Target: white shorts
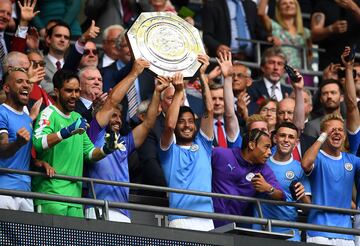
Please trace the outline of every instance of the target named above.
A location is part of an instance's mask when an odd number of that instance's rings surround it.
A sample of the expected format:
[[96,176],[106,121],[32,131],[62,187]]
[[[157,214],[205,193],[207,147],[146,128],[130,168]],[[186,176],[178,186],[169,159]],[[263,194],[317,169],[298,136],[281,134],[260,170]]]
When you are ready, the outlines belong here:
[[34,212],[33,200],[29,198],[16,197],[12,196],[8,196],[0,195],[0,208],[4,209],[15,210],[31,212]]
[[333,238],[319,237],[321,236],[311,237],[307,236],[307,242],[309,243],[313,243],[327,245],[345,246],[353,246],[355,245],[353,240],[339,239]]
[[210,219],[199,218],[187,217],[189,218],[185,218],[175,219],[169,222],[169,227],[173,228],[177,228],[193,230],[204,231],[209,231],[214,229],[214,225],[212,220]]
[[[127,223],[131,223],[131,220],[125,215],[117,210],[113,209],[109,209],[109,221],[122,222]],[[95,209],[92,207],[90,208],[85,209],[85,218],[92,219],[96,219],[96,216]],[[99,214],[102,215],[102,208],[99,208]]]

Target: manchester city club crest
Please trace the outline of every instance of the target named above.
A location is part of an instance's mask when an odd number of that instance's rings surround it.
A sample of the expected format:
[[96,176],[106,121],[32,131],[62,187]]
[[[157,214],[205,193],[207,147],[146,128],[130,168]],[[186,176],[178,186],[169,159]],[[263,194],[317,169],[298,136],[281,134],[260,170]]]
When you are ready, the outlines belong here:
[[287,171],[285,174],[287,179],[292,180],[295,176],[294,172],[292,171]]
[[195,152],[198,150],[199,150],[199,146],[196,144],[192,144],[190,148],[190,151]]
[[347,171],[352,171],[353,170],[353,166],[352,163],[345,163],[345,165],[344,166]]
[[251,172],[246,175],[246,180],[250,182],[251,182],[252,178],[256,175],[255,174]]

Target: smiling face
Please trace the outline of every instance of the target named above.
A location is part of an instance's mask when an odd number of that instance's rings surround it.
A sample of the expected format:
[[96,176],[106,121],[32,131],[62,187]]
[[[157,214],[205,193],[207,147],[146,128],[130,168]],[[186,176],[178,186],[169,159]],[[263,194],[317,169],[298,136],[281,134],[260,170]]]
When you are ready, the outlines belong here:
[[281,15],[285,17],[290,16],[296,16],[297,8],[297,4],[295,0],[279,0],[277,4],[278,4],[278,9]]
[[32,87],[29,81],[28,76],[25,72],[19,71],[12,71],[8,76],[3,87],[4,90],[7,96],[7,102],[9,103],[15,108],[20,111],[22,111],[23,106],[27,105],[29,100],[29,97],[31,90]]
[[65,114],[68,114],[75,109],[75,104],[78,99],[79,99],[80,95],[80,86],[79,82],[76,78],[72,78],[71,80],[65,81],[63,85],[60,90],[56,88],[54,90],[57,97],[57,105],[60,110]]
[[298,141],[297,131],[293,129],[286,127],[280,127],[277,131],[277,132],[275,136],[275,140],[277,144],[277,152],[279,152],[281,156],[282,155],[287,155],[291,154],[295,146],[297,145]]
[[84,51],[82,58],[81,58],[79,67],[93,66],[97,67],[98,63],[98,52],[95,43],[89,41],[85,44]]
[[7,27],[10,20],[11,20],[12,8],[11,2],[7,0],[1,0],[0,3],[0,31],[4,31]]
[[179,116],[174,133],[175,133],[176,139],[177,144],[182,145],[190,145],[193,141],[195,137],[196,131],[195,119],[192,113],[188,112],[185,112],[180,115]]
[[115,108],[111,118],[108,125],[108,130],[114,131],[115,133],[119,133],[120,130],[122,125],[121,114],[121,112],[119,108]]

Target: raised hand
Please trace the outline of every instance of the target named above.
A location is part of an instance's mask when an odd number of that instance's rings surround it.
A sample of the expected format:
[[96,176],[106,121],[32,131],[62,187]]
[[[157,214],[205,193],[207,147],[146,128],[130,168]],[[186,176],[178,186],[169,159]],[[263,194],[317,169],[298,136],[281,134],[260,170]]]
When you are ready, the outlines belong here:
[[90,26],[82,35],[80,40],[82,41],[80,42],[86,43],[88,41],[97,37],[100,31],[100,28],[95,25],[95,21],[93,19],[92,22]]
[[294,90],[299,89],[297,90],[302,90],[304,87],[304,82],[303,77],[296,68],[295,70],[294,68],[295,73],[298,78],[302,78],[297,82],[295,82],[291,81],[292,87],[293,85]]
[[45,76],[45,67],[39,66],[38,64],[37,68],[33,68],[33,62],[31,62],[28,72],[29,80],[31,83],[35,83],[39,82],[43,80]]
[[143,58],[140,58],[136,59],[132,67],[131,72],[132,73],[137,77],[138,76],[142,73],[145,68],[149,68],[150,67],[150,63],[146,60]]
[[20,9],[21,17],[20,22],[20,26],[28,26],[28,24],[40,11],[33,12],[36,5],[37,0],[32,1],[30,0],[24,0],[24,4],[22,6],[21,1],[18,1],[18,5]]
[[232,57],[230,50],[229,52],[220,52],[219,54],[219,58],[216,58],[217,61],[221,69],[221,71],[224,77],[229,77],[233,75],[233,72]]
[[80,135],[84,133],[88,127],[88,125],[86,119],[82,118],[78,118],[77,120],[70,125],[61,129],[60,132],[62,139],[66,139],[76,134],[80,134]]
[[24,127],[23,127],[19,129],[16,134],[16,144],[20,147],[26,144],[30,141],[30,136],[31,136],[28,130]]
[[198,61],[203,64],[202,65],[199,70],[200,74],[205,74],[206,70],[210,63],[210,59],[208,55],[204,54],[199,54],[198,57]]
[[175,89],[175,91],[182,91],[184,90],[184,86],[183,75],[181,72],[176,72],[172,78],[172,83]]
[[119,149],[119,145],[120,145],[118,142],[119,137],[114,131],[110,131],[112,132],[106,134],[105,137],[105,143],[103,147],[102,148],[103,152],[107,155],[110,154],[116,150]]
[[158,76],[157,78],[156,87],[155,85],[155,90],[159,93],[160,93],[166,89],[170,84],[171,83],[171,79],[170,77]]
[[348,46],[346,46],[341,56],[342,63],[343,63],[345,67],[352,67],[354,63],[354,59],[352,60],[347,61],[345,58],[348,56],[349,56],[350,52],[351,52],[351,48]]
[[40,111],[41,106],[43,101],[43,98],[41,98],[36,101],[31,109],[30,114],[29,113],[30,118],[34,121],[37,117]]

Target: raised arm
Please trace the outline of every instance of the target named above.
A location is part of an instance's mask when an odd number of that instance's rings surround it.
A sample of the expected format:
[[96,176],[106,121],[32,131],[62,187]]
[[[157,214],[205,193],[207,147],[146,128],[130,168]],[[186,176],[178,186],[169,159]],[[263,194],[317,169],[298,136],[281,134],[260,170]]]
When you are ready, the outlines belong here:
[[302,159],[301,164],[301,165],[303,169],[306,174],[310,173],[313,169],[314,167],[313,165],[320,149],[322,145],[326,140],[328,135],[326,132],[322,132],[324,133],[321,133],[317,140],[305,153]]
[[6,159],[14,155],[19,149],[30,141],[30,134],[24,126],[17,131],[16,136],[16,140],[13,142],[9,142],[8,134],[9,133],[5,132],[0,133],[0,159]]
[[204,105],[204,113],[201,119],[200,129],[208,138],[213,139],[213,104],[207,78],[206,77],[201,75],[203,69],[204,72],[206,68],[209,64],[209,57],[205,54],[199,54],[198,59],[203,65],[201,66],[205,66],[200,69],[200,79],[202,90],[202,94]]
[[105,127],[109,122],[113,113],[113,109],[119,104],[126,95],[127,92],[138,76],[142,73],[144,69],[149,67],[151,63],[142,58],[140,58],[135,61],[129,74],[122,80],[112,89],[103,106],[95,115],[97,121],[101,127]]
[[184,95],[184,85],[183,76],[181,73],[177,73],[173,76],[172,81],[172,83],[175,89],[174,97],[173,98],[172,102],[167,111],[165,119],[165,124],[163,132],[161,136],[160,142],[160,146],[162,149],[166,149],[170,146],[173,141],[173,137],[174,131],[176,127],[180,107],[182,103]]
[[259,4],[258,5],[258,9],[257,13],[261,20],[266,31],[270,33],[272,32],[271,19],[267,14],[266,11],[266,9],[268,5],[268,0],[260,0]]
[[324,13],[320,12],[316,12],[312,15],[311,20],[311,36],[313,41],[320,41],[325,39],[334,34],[339,34],[343,33],[347,31],[347,21],[343,20],[339,20],[325,27],[325,17]]
[[357,103],[356,90],[354,81],[353,76],[353,68],[354,60],[348,61],[344,59],[349,55],[350,51],[350,47],[345,47],[345,49],[341,56],[342,62],[344,64],[345,68],[345,77],[344,90],[346,109],[346,117],[347,115],[346,126],[347,130],[351,132],[355,132],[358,128],[360,125],[360,117],[358,108]]
[[299,82],[292,82],[293,90],[294,88],[295,100],[295,105],[293,122],[297,127],[300,133],[304,128],[305,121],[304,104],[304,99],[303,95],[304,81],[302,75],[296,70],[295,70],[298,78],[301,78]]
[[220,56],[217,60],[220,66],[224,80],[224,95],[225,117],[225,127],[226,135],[230,140],[234,140],[239,133],[240,129],[238,120],[236,116],[234,105],[234,97],[232,87],[233,78],[232,80],[233,71],[232,58],[230,52],[224,52],[219,54]]
[[143,122],[139,125],[132,131],[135,145],[136,149],[137,148],[142,145],[146,138],[149,132],[153,127],[157,118],[161,92],[165,90],[169,85],[170,80],[164,77],[158,77],[157,82],[154,93],[145,118]]

